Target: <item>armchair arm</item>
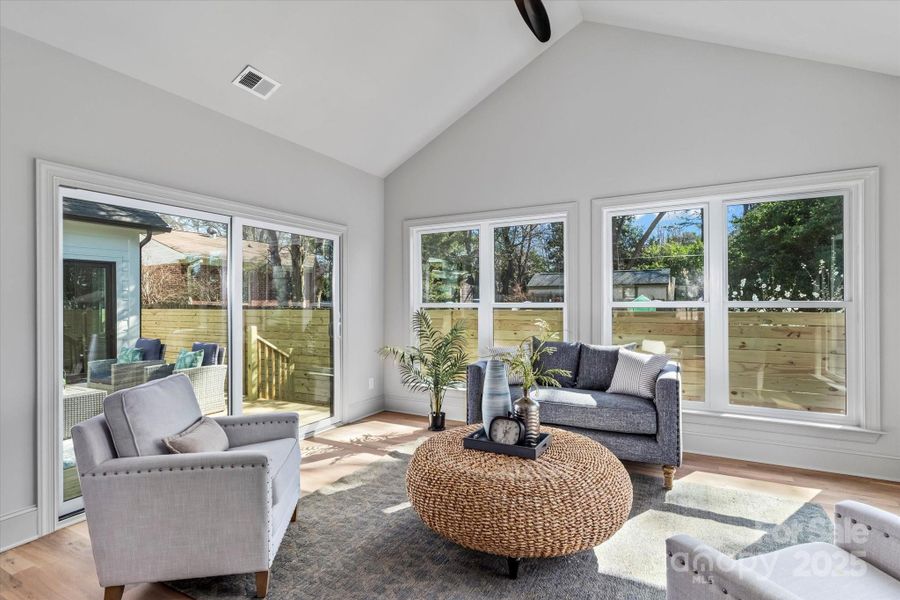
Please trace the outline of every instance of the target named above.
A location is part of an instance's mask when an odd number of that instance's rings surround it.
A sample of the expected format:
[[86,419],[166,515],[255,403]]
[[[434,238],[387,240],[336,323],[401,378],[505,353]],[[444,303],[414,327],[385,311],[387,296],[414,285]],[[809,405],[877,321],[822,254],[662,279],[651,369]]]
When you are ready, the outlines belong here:
[[654,401],[657,411],[657,442],[669,452],[665,464],[680,466],[682,461],[681,404],[682,392],[680,368],[676,362],[670,362],[659,374],[656,383]]
[[270,413],[255,415],[213,417],[223,428],[229,440],[229,445],[233,447],[273,440],[288,438],[299,439],[299,414],[286,412],[284,413]]
[[854,501],[840,501],[835,508],[835,544],[846,551],[855,555],[892,576],[896,579],[900,579],[900,516]]
[[110,376],[111,366],[117,362],[117,359],[104,359],[89,361],[87,364],[87,380],[90,381],[94,378],[101,377],[106,377]]
[[216,453],[163,455],[110,459],[79,475],[99,581],[103,587],[133,583],[266,570],[270,565],[271,486],[268,474],[268,458],[262,453]]
[[473,424],[482,421],[481,402],[486,365],[486,361],[482,360],[467,366],[467,424]]
[[751,569],[712,548],[687,535],[676,535],[666,540],[667,554],[667,600],[720,600],[731,597],[759,600],[801,600],[798,596],[761,576]]

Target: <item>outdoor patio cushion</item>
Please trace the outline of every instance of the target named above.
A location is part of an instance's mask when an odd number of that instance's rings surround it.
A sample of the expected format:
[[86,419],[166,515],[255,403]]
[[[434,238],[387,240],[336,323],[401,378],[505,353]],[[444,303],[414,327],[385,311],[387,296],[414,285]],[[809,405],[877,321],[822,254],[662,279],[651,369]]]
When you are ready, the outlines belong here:
[[540,387],[533,397],[540,405],[540,418],[542,423],[578,427],[602,431],[652,435],[657,432],[657,413],[654,403],[650,400],[629,396],[598,391],[547,387]]
[[163,360],[162,351],[163,345],[160,339],[139,338],[135,344],[136,348],[143,350],[143,360]]
[[117,357],[117,363],[122,364],[126,364],[138,362],[144,360],[144,350],[136,347],[124,347],[119,350]]
[[[227,452],[231,453],[246,452],[262,453],[267,456],[269,464],[268,472],[272,483],[272,505],[277,504],[282,497],[289,497],[293,491],[288,489],[297,478],[298,473],[294,473],[291,465],[298,465],[300,461],[300,452],[297,439],[291,437],[230,448]],[[295,460],[287,460],[293,456]]]
[[205,353],[203,350],[191,351],[181,350],[175,364],[175,369],[178,370],[194,368],[201,366],[203,363],[203,358]]
[[[554,378],[564,387],[570,388],[575,386],[578,371],[580,355],[582,345],[579,343],[557,342],[546,341],[542,343],[546,347],[556,348],[554,352],[542,354],[537,360],[539,368],[544,369],[564,369],[570,372],[570,376],[555,376]],[[532,344],[535,349],[542,342],[537,338],[533,338]]]
[[218,358],[220,346],[216,343],[193,342],[192,347],[192,351],[203,350],[203,358],[200,366],[208,366],[218,364]]
[[185,375],[177,375],[115,392],[104,398],[104,412],[117,453],[119,458],[169,454],[169,450],[163,442],[163,438],[180,432],[203,417],[189,379]]
[[900,598],[900,582],[861,558],[853,556],[844,550],[828,543],[818,542],[797,545],[770,553],[738,560],[739,566],[751,569],[763,577],[805,600],[844,600],[852,598],[864,598],[868,600],[895,600]]
[[581,389],[605,391],[609,388],[618,360],[619,346],[596,346],[584,344],[581,350],[577,378],[577,387]]

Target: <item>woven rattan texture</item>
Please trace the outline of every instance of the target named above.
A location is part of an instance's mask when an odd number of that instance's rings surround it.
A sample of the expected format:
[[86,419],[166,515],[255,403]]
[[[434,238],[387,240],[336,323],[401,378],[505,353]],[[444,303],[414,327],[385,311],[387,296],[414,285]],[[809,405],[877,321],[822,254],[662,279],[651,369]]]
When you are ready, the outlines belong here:
[[538,460],[532,460],[465,449],[461,439],[482,426],[475,425],[455,429],[433,436],[419,446],[410,462],[406,477],[407,493],[412,506],[427,525],[441,535],[467,548],[506,557],[529,558],[563,556],[593,547],[609,538],[625,523],[632,505],[632,486],[627,472],[619,460],[603,446],[583,436],[557,428],[544,427],[541,431],[553,433],[550,447]]

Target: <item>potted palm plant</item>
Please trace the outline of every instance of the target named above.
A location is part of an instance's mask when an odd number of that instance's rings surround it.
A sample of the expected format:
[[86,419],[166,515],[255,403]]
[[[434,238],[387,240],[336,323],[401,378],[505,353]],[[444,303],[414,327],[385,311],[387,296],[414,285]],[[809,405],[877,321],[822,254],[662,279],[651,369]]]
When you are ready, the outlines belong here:
[[448,389],[457,389],[465,383],[468,360],[465,346],[466,336],[464,320],[453,324],[447,333],[443,333],[435,327],[429,315],[421,309],[414,314],[412,321],[412,328],[417,340],[417,346],[402,347],[384,346],[379,351],[381,358],[391,358],[398,366],[403,384],[413,392],[428,392],[430,396],[429,430],[442,431],[445,427],[445,413],[441,410],[445,394]]

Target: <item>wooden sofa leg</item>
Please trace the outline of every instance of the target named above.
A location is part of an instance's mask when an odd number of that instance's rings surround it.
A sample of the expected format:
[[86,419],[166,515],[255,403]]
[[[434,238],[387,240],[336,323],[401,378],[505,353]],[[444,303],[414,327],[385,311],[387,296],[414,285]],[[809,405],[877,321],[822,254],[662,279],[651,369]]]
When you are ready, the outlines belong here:
[[117,586],[110,586],[104,588],[104,600],[121,600],[123,596],[124,590],[125,585],[121,585]]
[[299,501],[295,507],[291,517],[290,522],[296,522],[298,517],[299,505]]
[[664,488],[667,490],[673,490],[674,475],[676,470],[676,466],[667,465],[663,465],[662,467],[664,482]]
[[258,598],[265,598],[267,594],[268,589],[269,575],[269,570],[265,571],[260,571],[255,573],[256,581],[256,587],[257,591],[256,596]]

